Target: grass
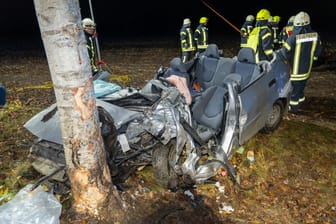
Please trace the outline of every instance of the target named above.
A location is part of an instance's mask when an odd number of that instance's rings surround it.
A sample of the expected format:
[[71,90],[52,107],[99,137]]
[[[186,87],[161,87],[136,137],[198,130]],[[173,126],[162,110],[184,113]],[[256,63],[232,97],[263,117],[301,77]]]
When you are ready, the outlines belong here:
[[0,205],[12,199],[13,196],[23,187],[29,183],[33,183],[38,175],[33,169],[28,158],[28,146],[34,137],[23,128],[23,124],[43,108],[33,107],[25,107],[21,101],[14,101],[13,103],[7,104],[5,106],[0,112],[0,147],[1,151],[0,158],[1,169],[0,174],[0,198],[2,197],[5,199],[0,201]]

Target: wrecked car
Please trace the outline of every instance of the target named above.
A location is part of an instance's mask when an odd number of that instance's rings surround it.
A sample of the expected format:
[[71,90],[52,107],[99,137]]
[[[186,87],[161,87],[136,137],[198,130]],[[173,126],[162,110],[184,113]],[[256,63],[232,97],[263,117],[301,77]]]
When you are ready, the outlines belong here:
[[[233,154],[235,149],[259,132],[270,133],[277,129],[281,123],[283,116],[287,111],[291,89],[288,66],[280,54],[274,52],[272,61],[263,61],[256,63],[254,51],[250,48],[241,48],[236,57],[232,58],[221,56],[216,44],[210,44],[206,51],[185,64],[173,64],[168,68],[160,68],[154,78],[147,83],[142,89],[124,88],[113,93],[101,96],[96,99],[104,142],[113,183],[117,185],[124,182],[129,175],[139,166],[152,165],[154,174],[158,182],[166,188],[177,189],[184,182],[201,183],[216,175],[218,169],[229,164],[229,159]],[[31,133],[37,136],[37,140],[31,145],[30,152],[34,168],[44,175],[48,175],[59,168],[65,165],[61,134],[56,103],[37,114],[24,125]],[[171,74],[185,73],[190,76],[185,79],[170,80],[166,75],[170,69]],[[50,178],[60,181],[66,181],[65,169],[61,170]],[[188,85],[190,96],[185,96],[184,83]],[[203,154],[209,155],[207,161],[200,160]],[[193,87],[196,82],[200,87],[196,91]],[[191,97],[188,103],[187,97]]]

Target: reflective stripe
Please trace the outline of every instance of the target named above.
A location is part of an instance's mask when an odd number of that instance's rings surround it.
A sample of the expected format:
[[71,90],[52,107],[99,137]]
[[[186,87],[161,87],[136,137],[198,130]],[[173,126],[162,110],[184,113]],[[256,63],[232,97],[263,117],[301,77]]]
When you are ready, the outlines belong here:
[[188,30],[188,36],[189,44],[190,48],[193,48],[193,38],[190,30]]
[[270,32],[267,33],[263,36],[262,37],[263,40],[267,38],[267,37],[271,37],[272,36]]
[[206,49],[208,46],[209,45],[198,45],[198,49]]
[[300,81],[308,79],[310,75],[310,73],[307,73],[303,74],[291,74],[290,79],[292,81]]
[[318,37],[317,33],[315,32],[316,33],[312,33],[300,34],[296,36],[296,43],[300,43],[309,42],[317,41]]
[[268,55],[272,55],[273,51],[273,49],[268,50],[264,51],[265,54]]
[[[308,79],[310,75],[311,68],[313,63],[314,53],[316,49],[318,37],[317,32],[313,33],[300,34],[296,36],[296,44],[294,54],[293,70],[293,74],[291,74],[291,76],[290,80],[295,81],[299,81]],[[312,42],[312,45],[309,58],[310,62],[309,67],[306,73],[302,74],[298,74],[299,70],[300,62],[300,58],[302,43],[306,43],[307,42]],[[284,46],[287,48],[285,44]]]
[[286,41],[285,43],[284,41],[283,46],[287,51],[290,51],[291,47],[290,46]]
[[300,57],[301,48],[301,44],[296,44],[294,54],[293,70],[293,74],[296,74],[294,75],[298,74],[299,65]]
[[98,70],[95,64],[95,50],[93,40],[90,36],[89,41],[90,39],[90,46],[87,45],[88,49],[90,50],[91,54],[90,62],[92,70],[94,73],[98,71]]
[[294,101],[290,100],[290,105],[296,106],[299,105],[299,101]]
[[305,97],[303,97],[299,99],[299,101],[300,103],[305,101]]
[[311,71],[312,66],[314,58],[314,53],[316,49],[317,44],[317,40],[313,41],[313,43],[311,51],[310,60],[310,64],[309,71]]

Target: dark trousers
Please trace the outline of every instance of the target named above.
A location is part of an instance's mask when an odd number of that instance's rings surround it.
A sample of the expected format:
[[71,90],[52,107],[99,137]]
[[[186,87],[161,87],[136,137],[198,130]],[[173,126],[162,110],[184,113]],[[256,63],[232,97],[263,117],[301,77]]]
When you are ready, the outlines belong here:
[[290,112],[297,112],[300,106],[304,101],[305,100],[304,91],[307,81],[308,80],[303,80],[299,81],[291,81],[291,83],[293,87],[293,89],[290,100]]
[[182,54],[182,62],[185,63],[191,59],[192,55],[192,51],[183,51]]

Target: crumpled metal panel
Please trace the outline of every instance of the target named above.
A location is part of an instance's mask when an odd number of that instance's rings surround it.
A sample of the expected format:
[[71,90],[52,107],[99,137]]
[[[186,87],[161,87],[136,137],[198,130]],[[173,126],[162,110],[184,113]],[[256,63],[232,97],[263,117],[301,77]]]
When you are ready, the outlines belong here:
[[[55,103],[34,116],[24,124],[24,127],[36,136],[41,139],[42,139],[59,144],[63,144],[62,141],[62,137],[59,118],[59,114],[56,107],[57,107]],[[122,125],[134,119],[138,118],[142,118],[142,113],[129,110],[103,101],[98,99],[96,99],[97,106],[103,107],[113,118],[115,123],[114,123],[117,129]]]

